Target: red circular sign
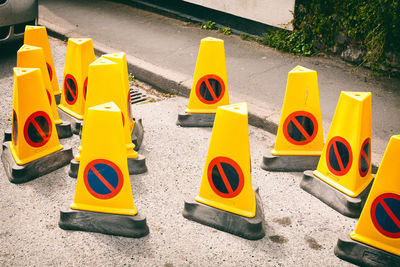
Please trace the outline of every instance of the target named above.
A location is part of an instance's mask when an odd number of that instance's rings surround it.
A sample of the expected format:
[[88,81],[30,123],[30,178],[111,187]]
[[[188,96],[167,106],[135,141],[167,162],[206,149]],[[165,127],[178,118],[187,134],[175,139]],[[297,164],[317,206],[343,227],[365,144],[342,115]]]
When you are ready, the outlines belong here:
[[374,225],[379,232],[385,236],[392,238],[400,238],[400,195],[392,193],[386,193],[377,197],[373,202],[371,208],[371,218]]
[[68,104],[72,105],[76,102],[78,95],[78,86],[76,80],[71,74],[67,74],[64,79],[64,95],[65,99]]
[[18,123],[17,116],[15,110],[13,110],[12,123],[12,140],[15,147],[17,145],[18,135]]
[[359,172],[361,176],[361,177],[365,177],[367,174],[371,164],[371,139],[369,138],[367,138],[363,143],[361,147],[359,162]]
[[297,111],[292,113],[288,116],[284,122],[283,127],[283,131],[284,135],[289,142],[296,145],[304,145],[309,143],[314,140],[315,136],[317,135],[318,129],[318,124],[316,119],[311,113],[304,111]]
[[240,167],[236,162],[229,158],[223,157],[216,157],[209,163],[207,174],[209,183],[214,192],[218,195],[224,198],[232,198],[238,195],[242,191],[244,184],[244,176],[242,171]]
[[46,144],[50,139],[52,132],[52,125],[51,120],[48,114],[42,111],[37,111],[29,116],[25,123],[24,128],[24,137],[28,144],[34,147],[40,147]]
[[84,171],[84,182],[87,189],[94,197],[101,199],[109,199],[117,195],[121,191],[123,184],[123,175],[119,167],[114,163],[108,160],[102,159],[98,159],[90,162],[86,167]]
[[51,96],[50,92],[47,90],[46,91],[50,105],[50,107],[52,103]]
[[53,76],[52,68],[51,68],[50,64],[46,62],[47,69],[49,74],[50,82],[52,80]]
[[83,91],[84,100],[86,100],[87,90],[88,78],[87,76],[84,82]]
[[352,163],[353,156],[351,148],[349,143],[342,137],[336,136],[331,139],[328,144],[326,152],[326,160],[327,166],[331,173],[338,176],[342,176],[346,174],[350,170]]
[[224,95],[225,91],[225,87],[224,83],[222,79],[216,75],[206,75],[201,78],[198,81],[196,85],[196,94],[199,100],[204,103],[207,104],[212,104],[216,103],[221,100]]

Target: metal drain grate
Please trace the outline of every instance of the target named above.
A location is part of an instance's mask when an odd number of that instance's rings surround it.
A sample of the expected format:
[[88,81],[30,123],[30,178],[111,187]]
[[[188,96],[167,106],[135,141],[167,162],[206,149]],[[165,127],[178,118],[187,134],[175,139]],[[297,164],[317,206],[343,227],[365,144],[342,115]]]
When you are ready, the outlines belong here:
[[140,89],[136,87],[130,87],[130,91],[131,103],[132,104],[143,102],[147,102],[150,100],[148,96],[146,95],[145,91]]

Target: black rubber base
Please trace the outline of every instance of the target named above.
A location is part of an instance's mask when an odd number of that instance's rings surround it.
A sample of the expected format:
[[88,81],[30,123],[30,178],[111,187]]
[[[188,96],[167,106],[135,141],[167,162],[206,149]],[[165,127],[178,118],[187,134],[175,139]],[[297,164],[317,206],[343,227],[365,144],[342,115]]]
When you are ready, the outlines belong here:
[[72,148],[67,148],[65,147],[61,150],[55,152],[33,161],[22,165],[18,165],[15,161],[13,157],[9,146],[11,142],[4,142],[3,145],[3,149],[1,157],[6,174],[10,182],[17,184],[27,182],[56,170],[68,164],[73,157]]
[[[65,121],[61,124],[56,124],[56,128],[58,137],[59,139],[68,138],[72,136],[72,130],[70,122],[66,121]],[[11,130],[5,130],[4,133],[3,142],[8,142],[12,141],[12,135]]]
[[360,215],[363,207],[367,198],[372,185],[373,181],[360,193],[358,197],[354,198],[349,196],[338,190],[322,180],[315,176],[311,170],[304,172],[303,178],[301,182],[300,187],[307,192],[319,199],[326,204],[335,210],[344,215],[348,217],[354,218],[358,218]]
[[80,120],[70,115],[62,110],[58,108],[59,115],[61,120],[62,120],[65,122],[70,122],[72,131],[74,135],[79,135],[81,131],[82,120]]
[[135,146],[134,150],[137,151],[139,150],[142,144],[144,136],[144,130],[142,122],[142,121],[141,117],[140,119],[134,119],[135,121],[135,125],[131,135],[131,138],[132,142]]
[[277,156],[271,154],[264,156],[261,164],[261,168],[267,171],[286,172],[303,172],[307,170],[315,170],[317,167],[320,157],[321,156],[309,156],[287,155],[281,155]]
[[213,127],[214,122],[216,113],[185,113],[183,114],[178,114],[178,119],[176,123],[178,126],[187,127]]
[[139,213],[134,216],[105,213],[77,210],[70,210],[68,211],[61,211],[60,214],[59,227],[65,230],[73,230],[100,233],[110,235],[136,238],[143,237],[149,234],[149,229],[146,222],[146,218],[140,215]]
[[64,122],[60,124],[56,124],[56,128],[59,139],[67,138],[72,136],[73,135],[72,130],[71,123],[68,121],[62,121]]
[[245,217],[209,206],[198,202],[194,200],[192,201],[185,201],[184,205],[183,216],[188,219],[235,235],[251,240],[257,240],[263,238],[265,234],[264,214],[261,199],[258,192],[258,187],[255,191],[256,203],[256,215],[252,218]]
[[360,242],[351,239],[348,237],[343,239],[339,239],[336,246],[334,250],[335,255],[341,259],[360,266],[389,266],[393,267],[395,266],[400,267],[400,256],[384,251]]
[[58,106],[60,104],[61,94],[57,94],[59,95],[54,95],[56,103]]
[[[146,160],[144,156],[139,154],[137,159],[129,158],[127,159],[128,165],[128,170],[130,175],[142,174],[143,173],[147,172]],[[77,178],[78,175],[80,162],[76,161],[74,157],[70,162],[70,168],[68,173],[71,178]]]

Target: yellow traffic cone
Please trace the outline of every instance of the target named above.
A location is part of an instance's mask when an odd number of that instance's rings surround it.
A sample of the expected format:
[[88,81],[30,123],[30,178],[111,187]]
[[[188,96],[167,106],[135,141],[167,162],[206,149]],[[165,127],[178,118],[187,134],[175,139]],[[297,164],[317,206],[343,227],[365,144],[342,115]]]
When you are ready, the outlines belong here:
[[322,154],[318,164],[317,168],[314,172],[308,171],[304,172],[303,179],[300,186],[306,191],[315,196],[334,209],[346,216],[357,218],[360,214],[363,206],[367,197],[372,183],[373,177],[371,173],[371,93],[367,92],[341,92],[339,100]]
[[81,124],[83,119],[85,104],[85,100],[84,93],[86,89],[88,81],[88,72],[89,64],[95,60],[92,39],[88,38],[69,38],[68,42],[66,59],[65,64],[64,71],[63,88],[59,107],[60,111],[60,115],[64,120],[68,120],[71,122],[73,133],[79,134],[81,130]]
[[23,183],[53,171],[67,164],[72,158],[72,149],[63,147],[59,142],[48,98],[46,94],[42,76],[40,69],[36,68],[14,68],[13,103],[12,134],[12,141],[3,143],[2,161],[8,177],[11,182],[16,183]]
[[[147,167],[145,163],[145,157],[134,151],[134,145],[131,139],[131,134],[128,121],[129,121],[128,111],[126,107],[126,101],[128,93],[122,79],[120,65],[102,57],[101,57],[89,65],[89,78],[86,103],[85,108],[87,113],[88,108],[104,103],[112,101],[122,110],[122,118],[127,152],[127,156],[129,171],[130,174],[139,174],[147,171]],[[69,173],[70,177],[76,177],[79,167],[79,154],[71,163],[71,167]],[[85,149],[85,145],[82,141],[81,151]]]
[[362,212],[354,232],[350,236],[350,238],[339,239],[335,251],[335,255],[342,259],[361,266],[400,266],[400,159],[399,155],[400,149],[400,135],[391,137],[380,166],[377,173],[369,195]]
[[316,168],[323,148],[323,134],[318,85],[317,72],[300,66],[297,66],[289,72],[285,96],[274,149],[271,151],[271,155],[264,156],[261,167],[268,171],[303,171]]
[[265,234],[263,209],[261,199],[258,193],[258,188],[254,191],[251,184],[250,150],[248,132],[248,115],[246,103],[218,107],[210,142],[199,194],[194,201],[185,201],[183,216],[188,219],[252,240],[261,239]]
[[129,120],[128,119],[131,134],[131,138],[132,142],[135,146],[135,151],[138,151],[143,141],[144,135],[144,131],[142,123],[142,119],[134,119],[133,117],[131,100],[131,96],[129,84],[128,73],[126,55],[123,51],[118,53],[108,54],[103,55],[102,57],[114,62],[120,65],[119,67],[122,73],[122,77],[124,86],[125,86],[128,93],[127,102],[127,108],[128,112],[127,113]]
[[57,132],[59,138],[66,138],[72,136],[72,131],[70,122],[63,122],[60,118],[57,109],[57,105],[53,93],[52,86],[47,69],[44,55],[43,50],[41,47],[32,46],[24,44],[18,51],[17,54],[17,67],[32,68],[40,68],[46,91],[49,101]]
[[177,126],[178,125],[185,127],[212,127],[214,122],[216,112],[218,107],[229,104],[229,99],[226,67],[224,45],[224,41],[216,38],[208,37],[201,40],[201,42],[195,69],[188,107],[184,114],[178,114]]
[[133,201],[132,192],[126,157],[126,148],[124,140],[124,132],[121,119],[122,115],[120,109],[111,101],[110,103],[99,105],[88,109],[82,135],[82,142],[86,143],[81,155],[81,167],[78,176],[74,200],[70,207],[74,211],[61,211],[59,225],[62,229],[96,232],[105,234],[132,237],[142,237],[149,233],[145,218],[138,213]]
[[61,93],[59,87],[56,73],[50,46],[49,42],[46,28],[43,26],[34,26],[28,25],[25,27],[24,38],[24,44],[40,47],[43,49],[44,54],[47,68],[52,87],[53,93],[55,97],[57,105],[60,101]]

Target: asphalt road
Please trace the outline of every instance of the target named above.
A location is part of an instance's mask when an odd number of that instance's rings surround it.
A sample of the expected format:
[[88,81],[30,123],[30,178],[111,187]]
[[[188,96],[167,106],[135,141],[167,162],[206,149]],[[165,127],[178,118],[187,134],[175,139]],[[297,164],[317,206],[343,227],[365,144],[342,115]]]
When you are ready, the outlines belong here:
[[[272,173],[264,171],[259,167],[263,155],[272,148],[276,137],[258,128],[249,127],[252,164],[252,184],[259,187],[264,209],[267,235],[259,241],[250,241],[185,219],[182,215],[183,201],[195,197],[198,193],[212,129],[182,128],[175,125],[177,114],[186,108],[187,99],[179,97],[168,98],[158,95],[159,102],[134,105],[134,117],[142,117],[145,130],[145,138],[140,153],[146,156],[148,173],[131,176],[133,198],[138,211],[147,218],[150,234],[144,238],[134,239],[92,233],[65,231],[58,227],[59,211],[67,208],[73,201],[76,181],[68,176],[66,167],[27,183],[19,185],[12,184],[8,181],[3,168],[0,168],[0,187],[3,191],[0,197],[0,263],[4,266],[119,266],[123,265],[146,266],[329,266],[345,266],[349,265],[334,256],[333,249],[339,236],[348,234],[355,228],[356,220],[344,217],[300,189],[301,173]],[[15,51],[11,50],[0,56],[0,130],[9,129],[12,106],[12,68],[16,63]],[[51,43],[58,79],[62,78],[66,46],[63,42],[52,39]],[[65,144],[73,145],[75,153],[80,139],[75,137],[61,141]]]
[[[149,12],[109,0],[40,0],[40,23],[70,37],[78,37],[87,36],[93,38],[94,44],[124,51],[132,58],[138,67],[146,69],[154,75],[141,75],[141,79],[164,90],[175,90],[176,84],[190,88],[196,60],[201,39],[209,36],[224,39],[228,80],[231,103],[246,101],[249,103],[249,111],[263,121],[278,124],[285,91],[288,72],[298,64],[317,71],[324,133],[326,138],[341,91],[366,91],[372,93],[372,162],[378,166],[391,136],[397,134],[400,128],[399,116],[400,106],[400,84],[398,79],[376,78],[366,70],[346,63],[339,58],[323,55],[308,57],[294,56],[254,42],[246,41],[235,35],[224,35],[216,31],[202,30],[199,25],[188,23]],[[168,77],[176,81],[175,85],[159,83],[165,73],[174,72]]]

